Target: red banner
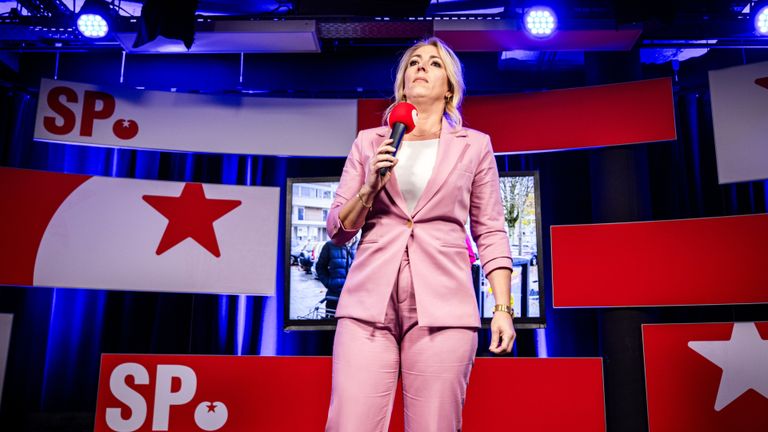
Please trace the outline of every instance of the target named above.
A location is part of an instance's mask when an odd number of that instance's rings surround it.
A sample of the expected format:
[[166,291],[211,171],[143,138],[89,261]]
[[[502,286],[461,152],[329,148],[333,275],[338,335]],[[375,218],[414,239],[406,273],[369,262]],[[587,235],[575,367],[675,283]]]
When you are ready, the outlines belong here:
[[[466,98],[462,111],[465,125],[489,134],[496,153],[534,152],[642,143],[672,140],[676,139],[674,107],[671,80],[665,78],[643,81],[531,93],[491,96],[471,96]],[[380,126],[382,122],[382,114],[388,105],[387,100],[360,100],[358,104],[358,129]]]
[[[66,175],[37,171],[2,168],[0,172],[0,210],[4,220],[0,227],[0,260],[3,264],[0,268],[0,284],[15,285],[33,285],[34,269],[37,252],[48,225],[61,204],[71,193],[91,177],[84,175]],[[42,192],[46,196],[41,199]]]
[[531,37],[525,29],[519,25],[517,20],[452,20],[434,20],[434,35],[444,41],[457,52],[478,51],[503,51],[516,50],[539,51],[630,51],[642,32],[642,28],[635,26],[616,26],[610,23],[610,28],[592,28],[586,29],[562,28],[546,38]]
[[764,270],[768,259],[768,214],[662,221],[562,226],[551,226],[553,301],[554,307],[609,307],[768,303],[768,273]]
[[681,431],[714,432],[728,431],[739,432],[762,432],[768,430],[768,323],[739,322],[739,323],[646,325],[642,326],[645,363],[646,389],[648,405],[649,430],[656,432],[677,432]]
[[[325,424],[330,399],[331,357],[273,357],[124,355],[104,354],[102,359],[95,425],[95,432],[110,431],[269,431],[274,432],[321,431]],[[499,431],[531,430],[560,432],[564,430],[591,432],[605,430],[602,359],[477,358],[473,369],[464,410],[464,428],[468,431],[494,430]],[[398,387],[390,431],[403,431],[403,409],[401,391]]]

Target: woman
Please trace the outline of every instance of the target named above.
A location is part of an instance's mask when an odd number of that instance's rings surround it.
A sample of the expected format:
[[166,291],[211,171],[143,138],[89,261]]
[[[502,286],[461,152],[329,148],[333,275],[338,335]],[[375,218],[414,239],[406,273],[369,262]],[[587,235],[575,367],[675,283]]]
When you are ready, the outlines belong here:
[[[484,271],[493,289],[498,311],[493,313],[491,352],[510,352],[515,336],[509,304],[512,263],[502,207],[497,169],[488,135],[462,127],[459,109],[464,89],[461,65],[454,53],[438,38],[430,38],[409,48],[400,61],[395,82],[395,102],[407,101],[418,108],[416,128],[405,136],[396,158],[386,126],[361,131],[353,144],[326,224],[333,243],[342,244],[362,229],[355,261],[350,270],[336,310],[337,328],[334,342],[332,392],[326,431],[387,431],[398,375],[402,373],[406,432],[444,432],[461,430],[461,414],[466,388],[477,345],[477,331],[480,321],[465,243],[465,221],[470,217],[470,231],[476,243]],[[378,175],[379,168],[391,168],[385,176]]]

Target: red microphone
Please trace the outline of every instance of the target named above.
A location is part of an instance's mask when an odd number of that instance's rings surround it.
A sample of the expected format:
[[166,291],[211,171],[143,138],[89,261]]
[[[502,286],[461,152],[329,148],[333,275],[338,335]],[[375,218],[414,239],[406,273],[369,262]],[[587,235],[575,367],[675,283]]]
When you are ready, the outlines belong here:
[[[401,102],[396,104],[388,116],[387,121],[389,126],[392,130],[390,137],[394,141],[391,145],[395,148],[394,157],[404,135],[411,132],[415,127],[415,121],[418,114],[415,106],[406,102]],[[390,167],[384,167],[379,170],[380,176],[385,176]]]

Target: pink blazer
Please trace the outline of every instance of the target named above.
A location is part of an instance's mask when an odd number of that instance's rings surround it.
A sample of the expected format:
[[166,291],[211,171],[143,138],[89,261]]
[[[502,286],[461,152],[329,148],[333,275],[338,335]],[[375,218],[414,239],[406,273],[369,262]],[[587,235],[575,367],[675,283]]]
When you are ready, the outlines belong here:
[[466,233],[464,225],[469,215],[471,234],[478,247],[478,251],[485,275],[500,267],[513,268],[508,238],[506,231],[497,169],[489,135],[467,128],[453,128],[443,120],[436,162],[431,176],[413,211],[409,213],[394,173],[374,202],[361,227],[344,227],[339,218],[341,208],[349,199],[355,199],[366,178],[370,159],[383,141],[389,137],[390,128],[382,127],[360,131],[349,154],[327,220],[327,229],[332,241],[340,245],[352,238],[362,228],[362,233],[355,259],[350,269],[337,306],[336,317],[349,317],[376,323],[382,323],[404,251],[408,246],[419,326],[480,327],[479,311],[472,284],[471,269],[465,241]]

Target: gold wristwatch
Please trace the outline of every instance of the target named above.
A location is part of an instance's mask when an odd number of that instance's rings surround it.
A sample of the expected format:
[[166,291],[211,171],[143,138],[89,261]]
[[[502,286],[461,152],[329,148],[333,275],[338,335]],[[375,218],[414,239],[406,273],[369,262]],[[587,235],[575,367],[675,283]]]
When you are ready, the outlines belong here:
[[514,310],[510,305],[500,304],[496,304],[493,309],[493,312],[501,311],[509,313],[513,318],[514,316]]

